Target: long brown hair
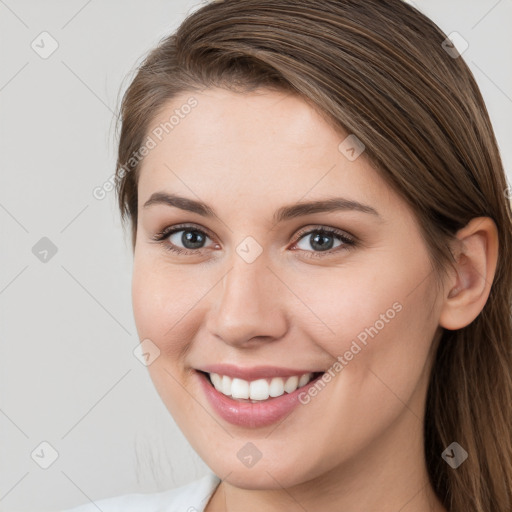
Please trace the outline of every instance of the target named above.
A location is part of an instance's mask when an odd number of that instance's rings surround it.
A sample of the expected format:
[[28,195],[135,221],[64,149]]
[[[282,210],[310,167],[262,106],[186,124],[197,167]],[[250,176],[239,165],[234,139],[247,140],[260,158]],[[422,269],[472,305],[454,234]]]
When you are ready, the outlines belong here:
[[[265,87],[296,93],[325,114],[328,120],[359,138],[366,147],[365,153],[385,179],[411,207],[418,220],[438,279],[454,260],[448,246],[455,233],[474,217],[487,216],[495,221],[500,239],[497,269],[487,302],[479,315],[470,325],[458,330],[443,330],[431,375],[427,397],[425,423],[425,455],[432,486],[445,507],[452,512],[510,512],[512,508],[512,269],[509,257],[512,249],[512,212],[506,193],[507,185],[501,159],[486,107],[473,75],[461,57],[446,50],[446,36],[430,19],[400,0],[227,0],[210,3],[187,17],[175,33],[165,38],[146,56],[124,96],[121,106],[116,190],[123,220],[131,220],[132,244],[135,248],[137,221],[137,189],[140,161],[136,156],[147,137],[152,123],[162,106],[179,93],[215,86],[244,91]],[[467,460],[454,470],[441,458],[441,452],[455,440],[470,454]]]

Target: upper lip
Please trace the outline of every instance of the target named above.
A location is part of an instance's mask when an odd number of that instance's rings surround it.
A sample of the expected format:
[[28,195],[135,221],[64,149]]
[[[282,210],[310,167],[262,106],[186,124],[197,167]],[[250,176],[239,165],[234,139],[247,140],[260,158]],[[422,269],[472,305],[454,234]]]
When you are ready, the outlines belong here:
[[208,373],[214,373],[233,378],[237,378],[249,381],[268,378],[279,377],[300,376],[309,373],[318,373],[317,370],[304,369],[288,368],[268,366],[242,367],[229,364],[213,364],[197,368],[197,370]]

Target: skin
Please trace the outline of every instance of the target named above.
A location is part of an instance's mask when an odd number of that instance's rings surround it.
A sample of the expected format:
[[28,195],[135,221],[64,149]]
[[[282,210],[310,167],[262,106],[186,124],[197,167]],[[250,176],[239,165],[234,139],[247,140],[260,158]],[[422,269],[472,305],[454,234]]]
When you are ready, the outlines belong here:
[[[240,93],[208,88],[200,93],[184,93],[168,103],[150,126],[164,122],[193,95],[199,103],[143,160],[138,190],[139,208],[132,286],[134,315],[140,340],[148,338],[160,349],[160,355],[148,368],[159,395],[195,450],[222,480],[207,506],[207,512],[300,510],[400,512],[444,511],[428,482],[423,450],[424,407],[434,344],[443,327],[456,330],[470,323],[481,311],[487,299],[496,267],[498,235],[494,223],[488,218],[473,219],[458,235],[453,246],[458,262],[439,290],[416,219],[401,197],[389,188],[364,155],[351,162],[337,147],[348,134],[334,128],[326,119],[298,96],[267,90]],[[222,361],[240,366],[275,365],[325,371],[350,348],[352,341],[398,301],[402,308],[310,403],[297,407],[279,424],[255,429],[233,426],[217,416],[207,401],[192,368]],[[380,216],[356,211],[319,212],[274,224],[271,216],[281,206],[340,195],[375,208]],[[172,253],[150,239],[163,228],[187,222],[209,234],[199,252],[184,255]],[[158,190],[205,202],[218,214],[212,219],[163,204],[143,205]],[[330,255],[312,246],[314,232],[297,238],[298,230],[310,231],[322,227],[336,228],[356,238],[357,245],[337,251],[341,243],[336,237]],[[249,265],[235,249],[249,235],[264,249],[260,256]],[[263,456],[251,469],[242,464],[236,454],[247,442],[251,441]],[[180,233],[171,239],[183,249]]]

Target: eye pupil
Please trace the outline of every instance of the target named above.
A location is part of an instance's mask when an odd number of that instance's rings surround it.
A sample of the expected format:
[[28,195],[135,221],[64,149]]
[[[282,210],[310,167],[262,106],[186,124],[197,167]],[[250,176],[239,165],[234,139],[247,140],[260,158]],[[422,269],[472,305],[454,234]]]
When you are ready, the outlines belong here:
[[[189,230],[183,232],[182,238],[182,242],[184,246],[188,249],[195,249],[199,248],[204,242],[204,238],[202,234],[196,231]],[[191,246],[187,246],[187,244],[191,244]]]
[[322,251],[328,250],[332,248],[333,244],[333,237],[329,235],[325,235],[320,233],[317,233],[312,237],[311,246],[316,249]]

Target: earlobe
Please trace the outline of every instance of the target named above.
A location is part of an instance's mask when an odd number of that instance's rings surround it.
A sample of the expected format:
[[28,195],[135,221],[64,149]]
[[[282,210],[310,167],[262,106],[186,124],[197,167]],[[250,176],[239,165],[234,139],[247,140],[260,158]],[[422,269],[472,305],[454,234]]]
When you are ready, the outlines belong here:
[[448,284],[449,290],[441,310],[439,324],[446,329],[453,330],[462,328],[470,324],[481,312],[487,301],[496,270],[498,253],[498,237],[496,225],[490,217],[479,217],[473,219],[462,229],[456,235],[459,247],[453,274]]

